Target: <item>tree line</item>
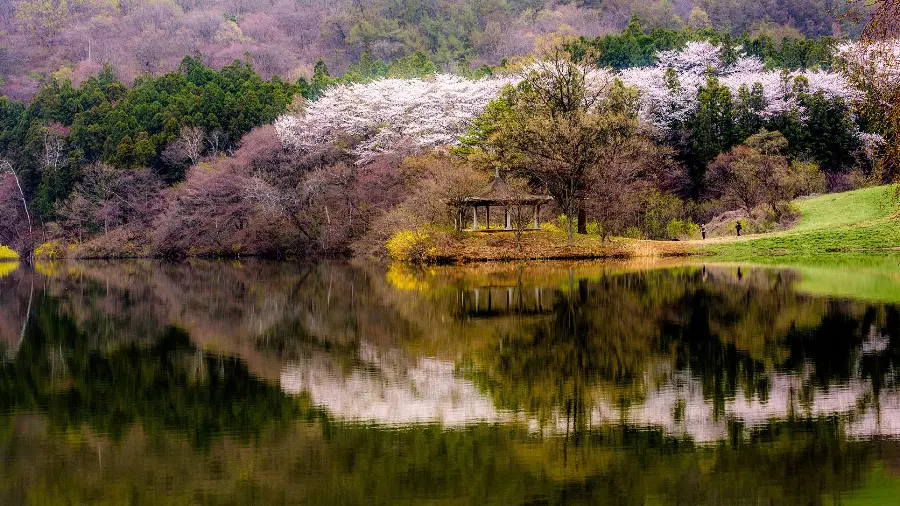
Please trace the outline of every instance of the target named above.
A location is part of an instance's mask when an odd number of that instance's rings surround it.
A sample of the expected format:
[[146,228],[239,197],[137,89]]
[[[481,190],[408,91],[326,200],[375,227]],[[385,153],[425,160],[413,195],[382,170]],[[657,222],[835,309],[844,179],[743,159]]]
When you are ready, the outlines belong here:
[[202,154],[231,152],[243,135],[255,127],[272,121],[283,112],[300,89],[299,84],[285,83],[277,77],[265,81],[250,64],[238,61],[218,71],[205,66],[196,58],[186,56],[178,70],[156,77],[141,77],[129,88],[119,81],[110,67],[76,87],[69,81],[47,80],[27,106],[4,97],[0,98],[0,122],[4,127],[0,139],[0,152],[14,165],[38,221],[55,219],[55,206],[67,197],[82,178],[86,167],[99,162],[125,169],[150,168],[169,184],[183,179],[186,167]]
[[[41,241],[67,235],[78,243],[127,224],[136,227],[117,245],[133,254],[239,253],[341,252],[368,238],[377,223],[400,219],[404,201],[447,193],[446,183],[459,191],[481,183],[473,159],[464,160],[474,173],[448,166],[454,177],[419,171],[422,161],[402,162],[405,155],[456,142],[470,121],[483,122],[502,111],[503,100],[529,105],[522,118],[555,113],[556,105],[531,103],[508,93],[476,120],[487,101],[534,60],[508,61],[496,67],[457,67],[458,77],[433,76],[440,67],[422,51],[387,62],[366,53],[342,75],[333,77],[324,61],[318,62],[311,78],[288,83],[276,76],[266,81],[249,58],[214,71],[198,57],[185,57],[177,70],[155,77],[145,75],[126,88],[109,65],[77,87],[68,80],[48,79],[28,105],[0,98],[0,151],[13,167],[36,223],[57,223],[60,229],[43,227]],[[789,167],[775,191],[783,200],[821,187],[822,172],[829,189],[847,188],[873,172],[873,156],[863,132],[865,118],[854,114],[837,73],[820,70],[765,70],[762,58],[728,43],[715,45],[707,39],[729,39],[710,30],[644,31],[635,19],[622,34],[593,40],[566,38],[558,49],[567,69],[581,68],[582,76],[618,61],[639,61],[647,46],[681,48],[653,53],[652,64],[606,75],[612,95],[594,103],[613,103],[630,143],[629,174],[615,179],[636,184],[610,191],[616,198],[634,196],[615,219],[597,208],[592,219],[581,204],[562,213],[580,215],[577,228],[584,233],[590,220],[607,221],[606,233],[663,239],[690,232],[692,222],[706,221],[725,210],[722,170],[709,174],[710,164],[762,131],[779,133],[786,142],[773,156],[783,157],[773,167]],[[18,185],[4,178],[0,206],[14,219],[0,227],[0,242],[20,245],[26,242]],[[294,142],[284,132],[292,128],[312,149],[283,150]],[[522,132],[523,120],[510,124],[506,115],[493,132]],[[835,42],[823,39],[810,46],[810,54],[827,54]],[[262,127],[278,118],[303,118],[286,129]],[[432,218],[444,219],[432,204],[414,206]],[[769,61],[784,60],[789,43],[784,40],[778,52],[768,54]],[[531,175],[527,183],[547,189],[549,180]],[[833,59],[808,67],[826,69]],[[769,47],[765,37],[758,37],[758,46]],[[654,176],[645,171],[649,163],[656,167]],[[577,108],[564,114],[584,114]]]

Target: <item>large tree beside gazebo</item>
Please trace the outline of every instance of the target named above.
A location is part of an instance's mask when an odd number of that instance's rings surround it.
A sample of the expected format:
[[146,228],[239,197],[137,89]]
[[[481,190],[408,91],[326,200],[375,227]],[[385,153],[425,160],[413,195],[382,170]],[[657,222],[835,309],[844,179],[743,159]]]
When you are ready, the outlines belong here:
[[484,114],[475,121],[469,136],[463,140],[474,159],[496,166],[510,168],[545,187],[567,219],[567,231],[570,245],[574,243],[574,219],[579,214],[583,224],[585,203],[594,193],[591,185],[604,184],[613,172],[622,153],[636,136],[638,125],[636,115],[637,93],[616,81],[611,81],[608,75],[593,66],[593,59],[586,54],[575,60],[562,45],[555,45],[548,57],[529,68],[518,85],[507,87],[498,99],[489,104]]

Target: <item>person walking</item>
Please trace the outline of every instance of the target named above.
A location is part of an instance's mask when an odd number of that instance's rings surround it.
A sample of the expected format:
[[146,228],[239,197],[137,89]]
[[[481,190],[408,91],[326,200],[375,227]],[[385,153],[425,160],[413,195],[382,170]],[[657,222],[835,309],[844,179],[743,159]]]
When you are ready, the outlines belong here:
[[702,239],[704,240],[706,239],[707,231],[705,224],[701,224],[700,228]]
[[741,236],[742,225],[741,225],[740,221],[737,221],[735,226],[736,230],[737,236]]

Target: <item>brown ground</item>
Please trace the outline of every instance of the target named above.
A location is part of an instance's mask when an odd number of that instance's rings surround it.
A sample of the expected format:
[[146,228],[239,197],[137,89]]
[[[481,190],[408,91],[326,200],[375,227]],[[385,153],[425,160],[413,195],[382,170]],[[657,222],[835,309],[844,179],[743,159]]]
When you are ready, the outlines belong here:
[[555,232],[538,231],[523,233],[523,247],[519,249],[513,232],[496,232],[489,234],[470,233],[457,240],[449,240],[438,245],[433,259],[441,263],[461,263],[487,261],[554,259],[614,259],[674,257],[691,255],[698,242],[632,240],[626,239],[608,239],[604,241],[598,236],[579,235],[574,238],[574,244],[570,247],[566,235]]

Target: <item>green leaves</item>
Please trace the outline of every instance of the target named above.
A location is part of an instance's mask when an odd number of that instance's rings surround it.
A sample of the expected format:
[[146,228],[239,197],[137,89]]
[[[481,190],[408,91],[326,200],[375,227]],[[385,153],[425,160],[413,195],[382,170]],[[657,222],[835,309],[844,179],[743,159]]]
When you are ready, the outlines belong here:
[[[238,61],[218,71],[205,66],[199,59],[186,57],[177,70],[157,77],[141,76],[129,90],[119,81],[108,64],[100,74],[87,80],[77,89],[68,81],[51,80],[44,83],[28,107],[0,98],[0,152],[14,160],[22,169],[28,198],[40,200],[34,207],[50,219],[56,202],[66,196],[86,165],[103,160],[122,168],[153,167],[171,182],[183,177],[183,167],[169,167],[159,156],[184,126],[198,126],[208,134],[215,134],[222,150],[231,147],[247,132],[257,126],[271,122],[282,113],[300,88],[276,78],[265,82],[250,64]],[[41,133],[49,125],[60,125],[65,132],[62,139],[64,170],[46,171],[41,166],[45,143]]]

